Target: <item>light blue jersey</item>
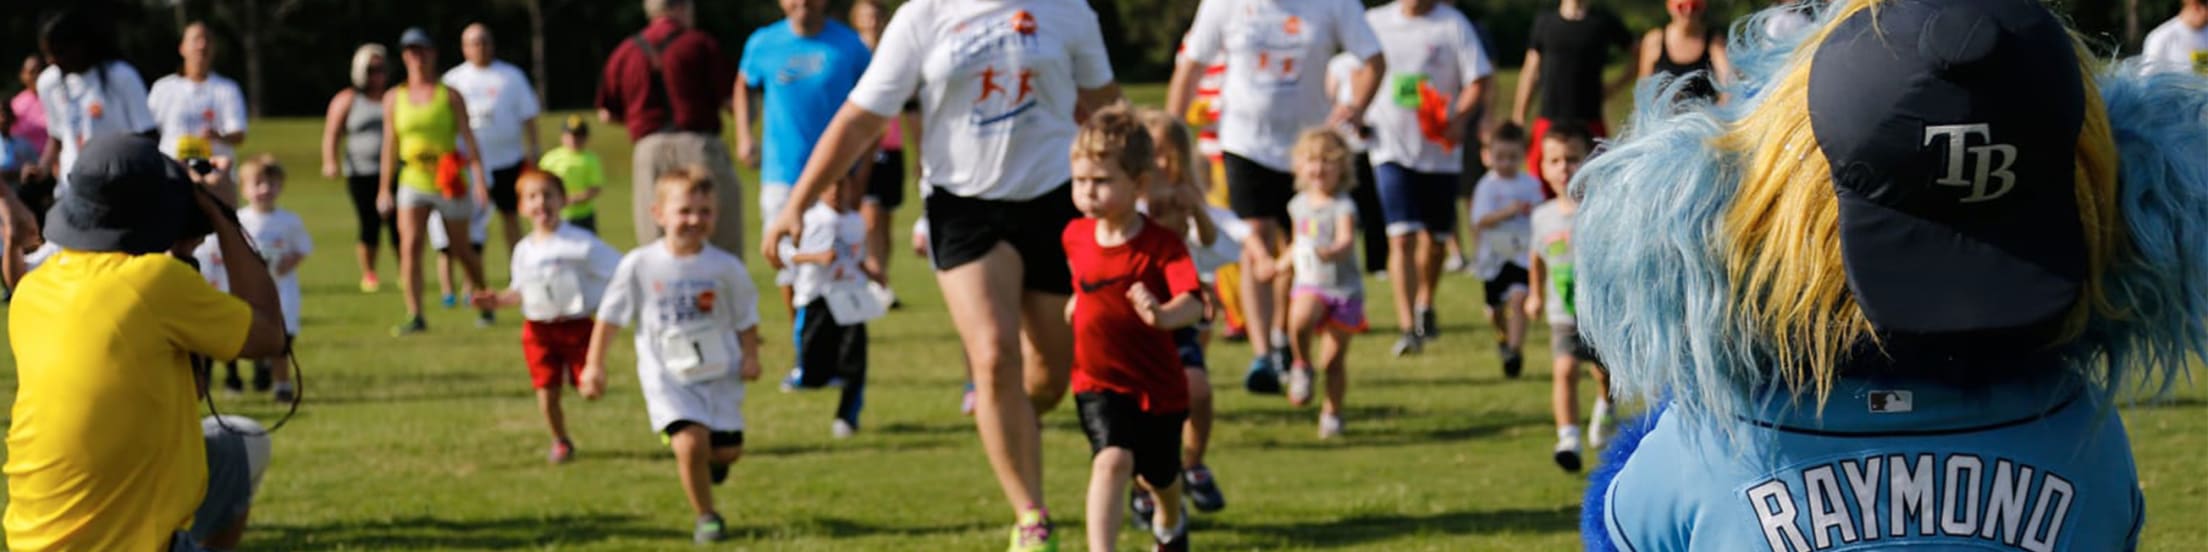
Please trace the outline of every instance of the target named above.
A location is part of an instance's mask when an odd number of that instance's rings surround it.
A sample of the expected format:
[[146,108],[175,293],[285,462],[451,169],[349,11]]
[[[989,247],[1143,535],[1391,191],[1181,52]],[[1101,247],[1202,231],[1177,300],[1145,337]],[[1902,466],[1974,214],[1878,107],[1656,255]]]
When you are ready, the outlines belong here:
[[2144,510],[2129,446],[2120,418],[2077,386],[2061,384],[2052,376],[2040,381],[1967,389],[1919,380],[1851,379],[1838,383],[1820,419],[1807,398],[1790,408],[1786,399],[1773,401],[1756,419],[1732,422],[1739,441],[1731,442],[1717,429],[1704,429],[1692,439],[1679,411],[1664,412],[1606,490],[1604,521],[1616,549],[1642,552],[1699,550],[1786,551],[1865,550],[1907,547],[1911,550],[2129,550],[2135,548]]
[[813,148],[871,60],[871,53],[855,32],[844,24],[831,20],[814,36],[799,36],[787,19],[756,30],[746,42],[739,64],[746,79],[742,86],[764,90],[763,153],[760,179],[765,183],[786,186],[796,183]]

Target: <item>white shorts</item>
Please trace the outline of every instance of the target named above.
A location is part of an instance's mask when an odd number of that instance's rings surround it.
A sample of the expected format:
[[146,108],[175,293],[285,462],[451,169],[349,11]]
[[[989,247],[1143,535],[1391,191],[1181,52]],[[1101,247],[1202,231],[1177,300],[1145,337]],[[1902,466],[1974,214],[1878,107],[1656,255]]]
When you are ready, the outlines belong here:
[[[473,214],[469,220],[469,236],[472,244],[479,245],[486,243],[488,238],[488,229],[491,218],[491,209],[487,206],[470,203]],[[429,245],[434,250],[443,250],[450,246],[450,240],[444,225],[433,219],[428,226]]]
[[[448,198],[438,194],[424,192],[400,185],[397,192],[396,203],[399,208],[428,208],[443,218],[465,218],[474,207],[471,198]],[[433,229],[437,225],[431,225]]]

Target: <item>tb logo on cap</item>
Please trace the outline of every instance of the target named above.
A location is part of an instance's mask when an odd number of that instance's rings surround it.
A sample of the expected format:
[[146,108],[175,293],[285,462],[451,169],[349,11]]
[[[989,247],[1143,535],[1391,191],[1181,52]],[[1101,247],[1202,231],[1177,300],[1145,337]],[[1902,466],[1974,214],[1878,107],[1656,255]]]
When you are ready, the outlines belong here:
[[[1963,203],[1975,203],[1999,198],[2010,192],[2015,184],[2015,174],[2010,170],[2018,156],[2018,150],[2014,145],[1991,142],[1989,125],[1981,123],[1958,125],[1934,125],[1926,127],[1923,145],[1929,146],[1946,137],[1947,159],[1946,175],[1936,180],[1936,184],[1971,188],[1971,193],[1959,201]],[[1983,137],[1987,144],[1978,146],[1968,145],[1972,136]],[[1975,170],[1966,177],[1966,166],[1974,166]],[[1988,182],[1997,183],[1997,187],[1989,191]]]

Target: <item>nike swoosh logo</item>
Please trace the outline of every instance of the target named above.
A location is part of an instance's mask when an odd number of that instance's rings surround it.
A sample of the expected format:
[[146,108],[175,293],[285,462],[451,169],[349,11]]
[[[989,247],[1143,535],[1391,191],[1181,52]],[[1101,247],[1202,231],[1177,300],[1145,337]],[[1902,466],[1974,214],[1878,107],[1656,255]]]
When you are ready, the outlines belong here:
[[1124,275],[1118,277],[1102,280],[1083,280],[1080,284],[1081,291],[1084,293],[1096,293],[1104,289],[1115,286],[1128,280],[1130,278]]

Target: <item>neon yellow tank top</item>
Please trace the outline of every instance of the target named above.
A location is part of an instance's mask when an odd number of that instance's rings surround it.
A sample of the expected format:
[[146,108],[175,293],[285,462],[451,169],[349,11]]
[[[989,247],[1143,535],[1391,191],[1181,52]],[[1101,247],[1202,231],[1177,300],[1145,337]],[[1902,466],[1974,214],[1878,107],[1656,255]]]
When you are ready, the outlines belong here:
[[428,103],[424,105],[414,103],[405,87],[396,88],[398,100],[388,105],[389,115],[394,120],[398,157],[401,166],[398,176],[398,184],[433,195],[439,193],[435,178],[438,162],[442,155],[457,148],[457,119],[447,98],[447,88],[437,84]]

